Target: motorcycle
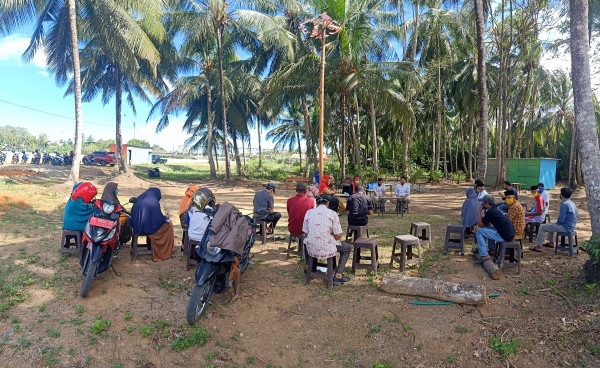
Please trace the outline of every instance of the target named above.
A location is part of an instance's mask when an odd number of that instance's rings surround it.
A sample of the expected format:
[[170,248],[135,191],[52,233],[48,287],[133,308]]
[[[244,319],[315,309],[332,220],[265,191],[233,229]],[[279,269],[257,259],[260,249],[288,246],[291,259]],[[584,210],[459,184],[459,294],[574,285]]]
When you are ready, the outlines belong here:
[[63,156],[57,153],[53,158],[52,156],[52,165],[59,166],[65,165],[64,164]]
[[0,165],[3,165],[6,159],[6,153],[2,152],[0,152]]
[[66,166],[71,166],[73,161],[71,156],[67,154],[66,153],[63,157],[63,164]]
[[39,153],[35,153],[32,158],[31,163],[34,164],[38,164],[39,166],[41,159],[41,155]]
[[12,159],[12,163],[14,164],[18,164],[19,162],[19,154],[20,153],[16,152],[14,153],[13,154]]
[[[112,201],[106,200],[97,200],[93,202],[99,209],[98,213],[91,216],[84,230],[82,242],[85,246],[84,253],[81,260],[82,272],[85,276],[81,287],[80,294],[81,297],[86,297],[90,291],[91,285],[95,277],[108,269],[112,269],[116,276],[120,276],[112,265],[112,260],[119,252],[123,241],[127,241],[130,239],[120,239],[120,234],[122,226],[129,226],[126,222],[129,216],[126,210],[120,205]],[[129,203],[135,203],[135,198],[131,198]]]
[[44,153],[42,159],[42,164],[50,164],[52,162],[52,158],[48,153]]
[[[200,318],[207,305],[212,304],[211,297],[213,292],[219,294],[225,292],[231,287],[237,290],[237,284],[238,280],[230,281],[229,276],[233,263],[238,261],[241,274],[246,270],[250,263],[250,251],[254,243],[257,226],[250,217],[245,216],[248,226],[248,232],[244,248],[241,254],[210,245],[209,235],[212,231],[206,231],[202,240],[191,253],[196,255],[196,259],[199,263],[195,275],[196,284],[193,291],[189,293],[190,299],[186,313],[186,319],[188,323],[195,324]],[[208,226],[209,230],[212,223],[212,219]]]

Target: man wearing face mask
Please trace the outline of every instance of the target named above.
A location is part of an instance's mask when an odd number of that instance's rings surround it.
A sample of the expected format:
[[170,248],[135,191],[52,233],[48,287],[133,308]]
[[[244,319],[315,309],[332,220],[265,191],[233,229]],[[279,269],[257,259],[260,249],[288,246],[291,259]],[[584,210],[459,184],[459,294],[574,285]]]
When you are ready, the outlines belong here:
[[543,198],[546,212],[547,213],[549,209],[549,195],[547,191],[545,191],[544,184],[540,182],[539,184],[538,182],[538,192],[542,197]]
[[538,187],[539,186],[535,185],[530,187],[533,200],[532,209],[526,213],[526,220],[525,218],[526,223],[532,222],[535,223],[544,223],[545,213],[544,199],[540,195],[538,191]]
[[515,230],[514,240],[519,240],[523,238],[523,236],[525,225],[525,211],[523,207],[520,203],[515,197],[514,192],[506,190],[504,193],[506,203],[508,206],[507,215],[512,223]]
[[474,263],[482,263],[486,260],[490,259],[488,252],[487,243],[488,239],[498,242],[503,242],[512,241],[515,235],[515,229],[511,221],[506,214],[501,211],[495,206],[493,196],[487,195],[482,198],[485,214],[482,218],[481,212],[478,213],[478,226],[476,230],[476,239],[479,253],[482,257]]
[[[576,206],[570,199],[572,192],[569,188],[561,188],[560,197],[562,202],[559,211],[559,215],[557,221],[553,223],[544,224],[540,225],[536,241],[536,246],[530,248],[531,251],[542,252],[542,247],[554,248],[553,235],[556,232],[574,232],[578,219],[578,211]],[[547,242],[544,244],[544,234],[546,234]]]

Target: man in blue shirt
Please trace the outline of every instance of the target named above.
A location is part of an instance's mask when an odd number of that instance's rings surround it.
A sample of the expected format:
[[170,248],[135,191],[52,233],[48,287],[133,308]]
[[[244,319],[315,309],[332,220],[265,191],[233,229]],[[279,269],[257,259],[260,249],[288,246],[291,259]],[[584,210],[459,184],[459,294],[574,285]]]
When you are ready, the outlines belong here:
[[[559,211],[559,215],[557,221],[553,223],[544,224],[540,225],[536,240],[536,247],[530,247],[530,251],[542,252],[542,247],[554,248],[553,236],[555,232],[574,232],[578,219],[578,211],[575,204],[570,199],[572,192],[569,188],[561,188],[560,194],[560,198],[562,202]],[[544,244],[544,237],[545,233],[548,241]]]

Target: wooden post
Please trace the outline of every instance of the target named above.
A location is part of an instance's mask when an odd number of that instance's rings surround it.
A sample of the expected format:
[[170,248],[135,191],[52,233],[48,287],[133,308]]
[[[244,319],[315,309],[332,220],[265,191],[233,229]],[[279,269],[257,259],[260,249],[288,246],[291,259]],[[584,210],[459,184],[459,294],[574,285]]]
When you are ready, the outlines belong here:
[[383,291],[394,294],[398,294],[424,296],[436,299],[464,304],[487,304],[488,299],[485,286],[481,285],[460,284],[414,277],[410,277],[399,274],[392,274],[388,273],[383,276],[382,282],[379,288]]

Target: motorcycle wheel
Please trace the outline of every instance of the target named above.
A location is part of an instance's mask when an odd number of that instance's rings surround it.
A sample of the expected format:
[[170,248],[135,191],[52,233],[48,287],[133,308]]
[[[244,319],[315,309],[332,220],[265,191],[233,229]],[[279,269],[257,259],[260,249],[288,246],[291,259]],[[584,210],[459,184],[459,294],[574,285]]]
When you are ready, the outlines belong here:
[[81,289],[80,294],[81,297],[86,298],[90,290],[91,286],[99,265],[99,262],[95,262],[90,260],[87,266],[87,270],[85,276]]
[[191,295],[186,314],[186,319],[189,324],[195,324],[200,318],[207,304],[210,303],[210,298],[212,293],[212,289],[214,285],[216,279],[216,275],[214,275],[208,279],[201,285],[196,285]]

